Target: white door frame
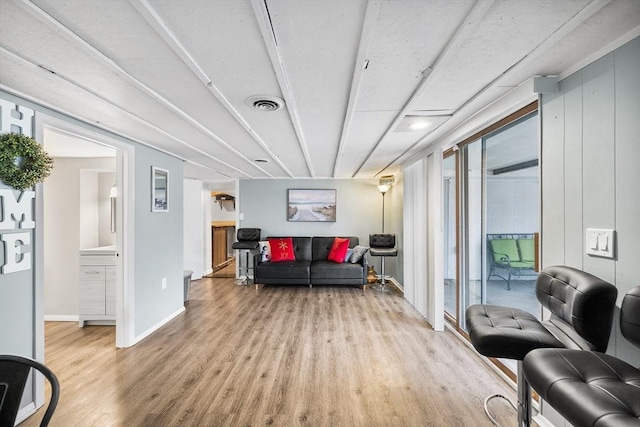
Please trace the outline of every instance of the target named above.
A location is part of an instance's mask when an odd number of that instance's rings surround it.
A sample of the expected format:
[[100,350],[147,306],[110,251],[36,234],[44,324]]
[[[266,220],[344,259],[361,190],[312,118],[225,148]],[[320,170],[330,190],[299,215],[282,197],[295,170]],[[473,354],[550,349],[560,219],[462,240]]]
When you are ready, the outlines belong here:
[[[116,224],[116,243],[118,254],[116,280],[116,347],[122,348],[134,345],[134,306],[133,302],[134,264],[134,197],[135,146],[98,128],[94,128],[87,124],[62,116],[57,117],[47,112],[37,111],[35,117],[35,140],[44,141],[44,129],[48,128],[61,130],[78,136],[83,139],[117,149],[117,162],[116,185],[118,190]],[[38,214],[36,218],[36,238],[40,252],[36,259],[36,265],[37,271],[43,271],[44,265],[42,250],[43,233],[42,196],[42,190],[36,201]],[[44,322],[43,304],[37,304],[36,320]],[[43,277],[39,276],[36,280],[36,288],[40,290],[37,294],[41,299],[43,293]],[[37,334],[44,334],[44,329],[36,333],[36,343],[44,341],[44,337]]]

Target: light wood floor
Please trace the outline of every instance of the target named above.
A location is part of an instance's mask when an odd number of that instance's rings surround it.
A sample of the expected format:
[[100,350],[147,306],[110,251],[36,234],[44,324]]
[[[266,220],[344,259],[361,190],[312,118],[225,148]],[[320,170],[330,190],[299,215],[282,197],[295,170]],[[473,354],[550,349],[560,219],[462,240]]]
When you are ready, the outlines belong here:
[[[46,363],[58,375],[62,388],[61,399],[51,426],[261,426],[491,426],[482,409],[483,398],[495,391],[515,399],[515,393],[449,332],[435,332],[401,296],[352,287],[236,286],[233,279],[204,279],[192,282],[191,297],[185,312],[133,348],[115,349],[114,328],[101,326],[78,328],[76,323],[50,322],[46,324]],[[490,406],[503,426],[516,426],[516,413],[504,402],[495,399]],[[20,425],[26,427],[38,425],[43,409]]]

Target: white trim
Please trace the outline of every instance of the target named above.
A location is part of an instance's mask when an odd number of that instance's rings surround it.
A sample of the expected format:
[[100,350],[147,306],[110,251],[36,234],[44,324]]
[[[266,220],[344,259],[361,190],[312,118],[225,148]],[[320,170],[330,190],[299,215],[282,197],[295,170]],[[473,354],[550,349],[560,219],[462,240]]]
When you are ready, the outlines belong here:
[[[134,196],[135,146],[121,137],[109,134],[108,132],[28,101],[18,98],[19,102],[28,105],[36,111],[35,127],[37,138],[43,139],[44,128],[49,127],[61,130],[89,140],[99,141],[104,145],[111,146],[117,150],[117,171],[116,184],[119,189],[119,199],[123,202],[117,204],[118,214],[116,218],[116,246],[118,250],[116,297],[116,347],[130,347],[134,339],[134,303],[133,299],[134,269],[134,263],[129,260],[133,258],[134,250],[134,225],[135,205]],[[39,215],[36,229],[43,226],[43,216]],[[41,252],[38,260],[44,259]],[[36,311],[39,304],[36,298]],[[14,95],[7,94],[11,99]]]
[[[542,416],[540,412],[537,413],[537,414],[532,417],[533,421],[540,427],[555,427],[554,424],[549,421],[543,416]],[[534,401],[533,402],[533,407],[537,409],[538,403]]]
[[35,404],[32,402],[19,410],[16,417],[15,424],[16,426],[36,412],[36,408]]
[[49,321],[56,322],[78,322],[79,320],[79,316],[77,315],[44,315],[44,320],[45,322]]
[[203,277],[213,273],[213,269],[208,269],[203,272]]
[[185,307],[183,306],[175,312],[171,314],[141,334],[135,337],[131,345],[134,345],[138,343],[166,324],[174,318],[186,311]]
[[403,293],[403,297],[404,295],[404,286],[394,278],[392,277],[387,277],[386,280],[390,282],[401,292]]

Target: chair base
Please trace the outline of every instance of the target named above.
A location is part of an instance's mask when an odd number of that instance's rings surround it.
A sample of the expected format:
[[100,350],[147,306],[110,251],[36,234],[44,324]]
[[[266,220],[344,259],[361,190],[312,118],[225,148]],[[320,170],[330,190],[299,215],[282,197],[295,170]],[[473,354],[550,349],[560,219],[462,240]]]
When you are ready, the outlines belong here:
[[499,425],[493,416],[489,413],[487,405],[489,401],[495,398],[501,398],[507,401],[517,412],[518,422],[517,427],[531,427],[531,422],[532,402],[531,389],[524,375],[523,364],[522,360],[517,360],[517,396],[518,400],[517,405],[503,395],[495,394],[487,397],[484,402],[484,412],[494,425],[499,426]]
[[391,288],[384,283],[379,283],[381,284],[378,284],[371,286],[371,289],[381,292],[387,292],[391,291]]
[[238,249],[238,253],[239,257],[241,256],[243,251],[245,254],[245,263],[244,268],[239,262],[238,269],[238,276],[236,279],[236,285],[247,285],[252,283],[252,279],[249,275],[249,271],[253,269],[249,265],[249,255],[252,250],[242,249]]

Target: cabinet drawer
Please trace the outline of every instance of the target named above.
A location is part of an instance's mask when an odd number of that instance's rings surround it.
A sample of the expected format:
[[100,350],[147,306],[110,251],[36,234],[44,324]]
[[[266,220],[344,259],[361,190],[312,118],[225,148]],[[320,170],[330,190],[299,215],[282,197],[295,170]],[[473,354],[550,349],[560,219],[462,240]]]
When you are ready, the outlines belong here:
[[105,282],[105,266],[80,266],[79,278],[80,282],[93,281],[98,281]]

